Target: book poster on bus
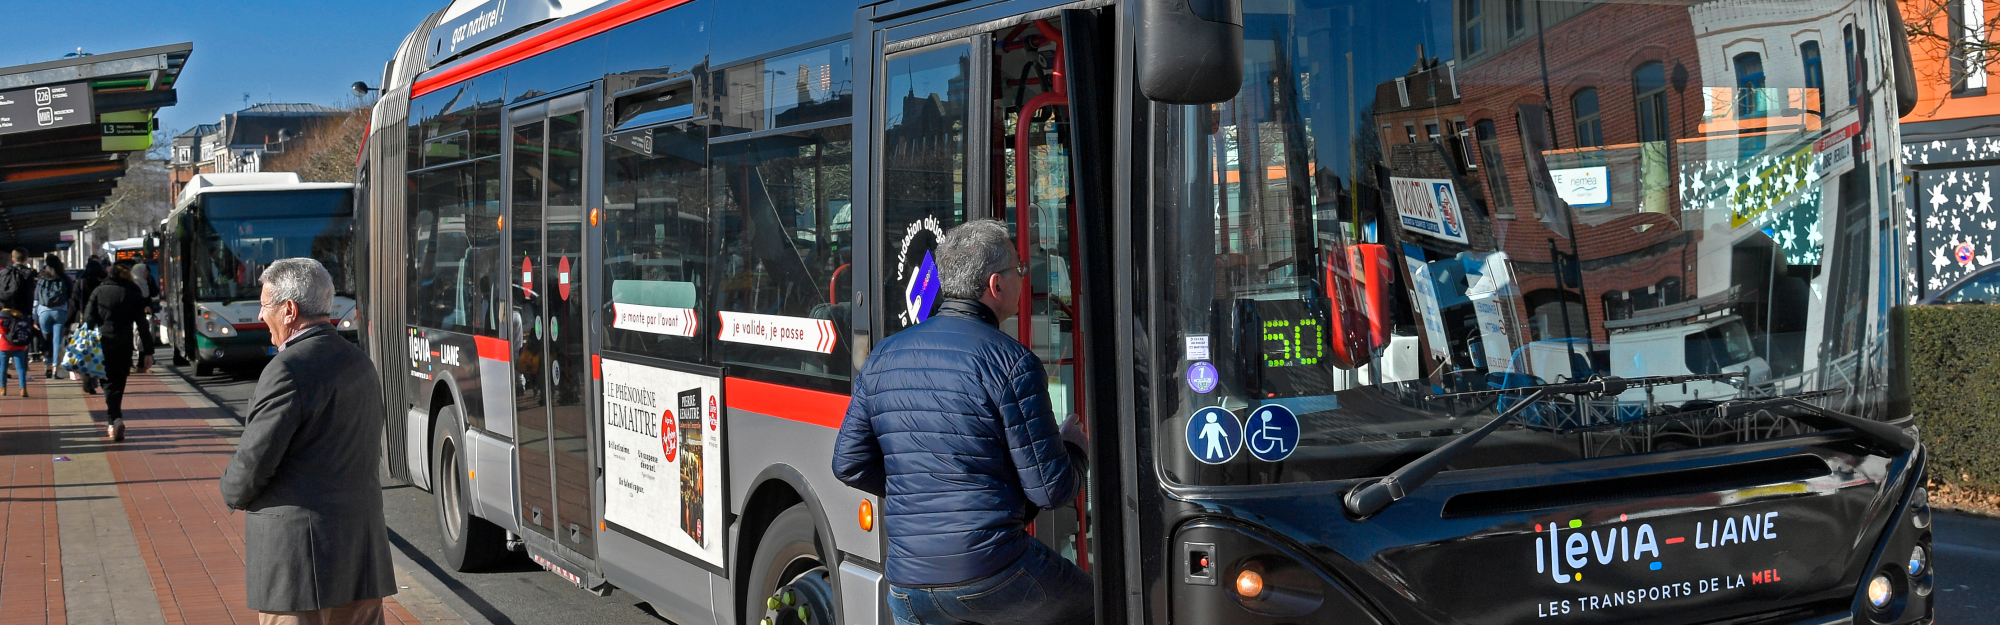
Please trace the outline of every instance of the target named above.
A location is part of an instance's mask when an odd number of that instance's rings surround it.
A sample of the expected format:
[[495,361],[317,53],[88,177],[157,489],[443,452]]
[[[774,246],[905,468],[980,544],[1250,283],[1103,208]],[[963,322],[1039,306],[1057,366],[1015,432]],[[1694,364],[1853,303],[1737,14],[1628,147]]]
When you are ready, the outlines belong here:
[[604,359],[601,363],[604,399],[605,520],[626,533],[720,570],[725,566],[720,530],[723,516],[721,398],[721,378]]

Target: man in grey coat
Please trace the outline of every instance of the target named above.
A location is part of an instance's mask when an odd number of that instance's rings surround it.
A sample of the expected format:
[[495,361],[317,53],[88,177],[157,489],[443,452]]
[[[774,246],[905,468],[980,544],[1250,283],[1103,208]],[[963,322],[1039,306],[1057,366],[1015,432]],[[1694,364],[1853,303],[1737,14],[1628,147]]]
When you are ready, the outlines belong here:
[[362,350],[338,335],[328,320],[334,292],[330,275],[319,262],[306,258],[276,260],[262,274],[262,318],[281,352],[265,367],[257,386],[240,443],[220,482],[225,504],[249,512],[245,523],[247,602],[265,624],[382,624],[382,599],[395,591],[378,474],[384,407],[375,369]]

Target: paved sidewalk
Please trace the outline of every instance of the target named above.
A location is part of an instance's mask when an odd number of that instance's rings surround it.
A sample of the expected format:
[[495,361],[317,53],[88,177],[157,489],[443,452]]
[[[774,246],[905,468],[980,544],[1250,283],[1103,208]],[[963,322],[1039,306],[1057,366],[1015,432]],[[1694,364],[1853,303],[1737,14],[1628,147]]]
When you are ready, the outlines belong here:
[[[127,439],[115,444],[102,437],[104,403],[100,395],[84,395],[74,381],[32,381],[33,398],[0,397],[0,521],[0,625],[109,623],[164,624],[256,623],[256,614],[244,606],[243,514],[230,512],[220,499],[217,482],[234,449],[237,421],[171,374],[133,375],[125,402]],[[464,623],[429,594],[405,590],[386,602],[388,623]]]

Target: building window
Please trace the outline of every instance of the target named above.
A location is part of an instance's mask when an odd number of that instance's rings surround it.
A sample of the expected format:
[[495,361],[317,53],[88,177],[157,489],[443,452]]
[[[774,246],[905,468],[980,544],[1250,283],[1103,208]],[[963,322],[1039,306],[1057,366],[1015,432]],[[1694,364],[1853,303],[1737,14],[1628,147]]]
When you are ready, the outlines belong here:
[[1474,134],[1478,144],[1479,157],[1483,167],[1491,201],[1497,213],[1511,215],[1513,212],[1510,193],[1508,188],[1495,123],[1491,120],[1480,120],[1474,123]]
[[1577,147],[1598,147],[1604,145],[1603,141],[1598,90],[1594,88],[1585,88],[1577,92],[1572,98],[1572,105],[1575,128],[1575,139]]
[[1460,19],[1462,25],[1461,46],[1465,55],[1473,55],[1483,51],[1483,42],[1481,30],[1482,14],[1481,0],[1458,0]]
[[1799,50],[1802,59],[1806,88],[1821,100],[1815,103],[1816,110],[1823,112],[1824,86],[1823,65],[1819,45],[1816,41],[1808,41],[1801,44]]
[[1843,36],[1845,52],[1844,57],[1846,64],[1847,87],[1849,106],[1854,106],[1858,104],[1860,84],[1859,75],[1861,57],[1863,53],[1856,39],[1856,28],[1852,25],[1846,25],[1843,30]]
[[1985,30],[1984,1],[1951,0],[1948,4],[1951,33],[1951,91],[1954,96],[1982,95],[1986,87],[1987,73],[1984,61]]
[[1426,135],[1431,142],[1437,142],[1441,140],[1440,126],[1436,123],[1427,123],[1425,126]]
[[1525,0],[1506,0],[1506,17],[1509,36],[1520,34],[1526,28],[1525,7]]
[[1406,137],[1406,142],[1411,143],[1417,142],[1417,136],[1414,122],[1405,122],[1404,126]]
[[1745,52],[1735,56],[1733,60],[1737,78],[1737,113],[1739,118],[1753,118],[1762,117],[1768,108],[1764,105],[1763,90],[1765,86],[1765,75],[1760,55],[1755,52]]
[[1669,139],[1665,72],[1662,64],[1656,61],[1643,64],[1634,71],[1635,111],[1638,123],[1638,141],[1643,142],[1663,142]]

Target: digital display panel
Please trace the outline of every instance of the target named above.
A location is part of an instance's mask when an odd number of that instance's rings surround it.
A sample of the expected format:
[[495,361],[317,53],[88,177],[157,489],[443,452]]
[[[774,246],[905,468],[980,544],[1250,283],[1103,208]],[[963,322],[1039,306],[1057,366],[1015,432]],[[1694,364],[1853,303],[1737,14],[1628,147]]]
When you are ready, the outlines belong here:
[[1238,362],[1248,365],[1246,385],[1260,398],[1273,398],[1322,395],[1332,393],[1334,368],[1330,342],[1332,332],[1327,315],[1328,303],[1324,298],[1302,299],[1271,299],[1239,300],[1238,306],[1240,337]]

